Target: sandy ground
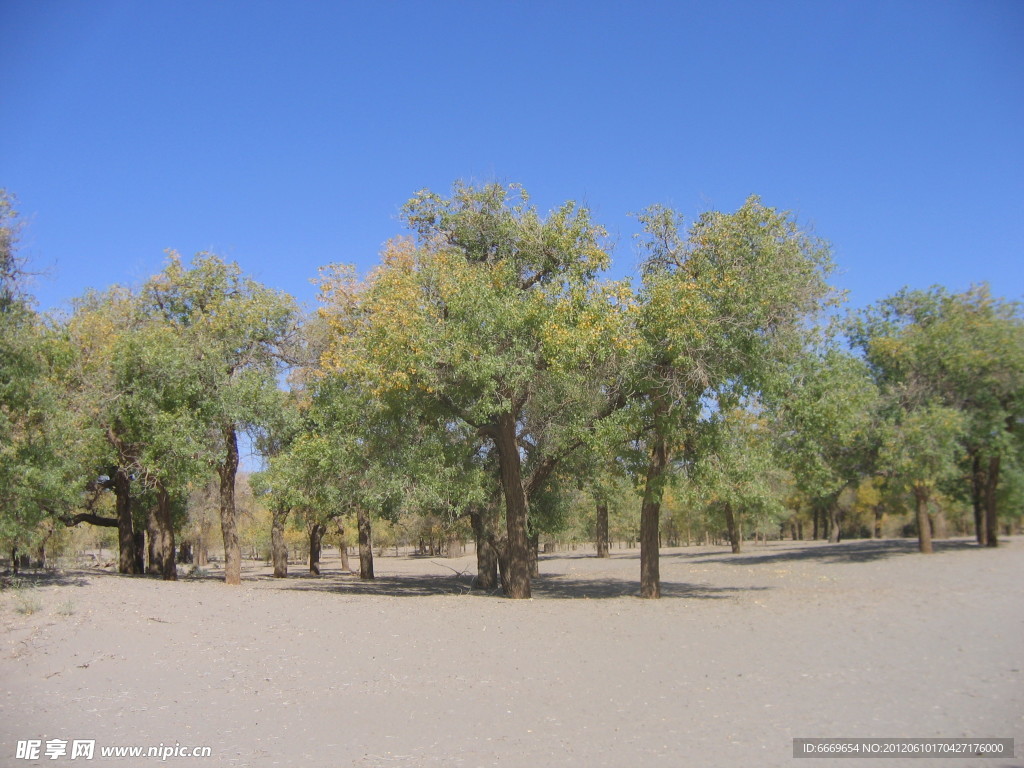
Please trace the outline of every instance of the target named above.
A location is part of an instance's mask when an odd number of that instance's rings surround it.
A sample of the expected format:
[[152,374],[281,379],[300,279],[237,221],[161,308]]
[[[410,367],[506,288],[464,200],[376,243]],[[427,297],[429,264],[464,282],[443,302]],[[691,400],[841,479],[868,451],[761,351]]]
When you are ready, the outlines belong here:
[[[169,758],[166,764],[213,766],[850,766],[849,760],[792,758],[793,737],[1015,737],[1017,756],[999,759],[871,760],[866,765],[1024,766],[1024,540],[1019,538],[992,552],[963,541],[941,542],[931,558],[916,554],[913,542],[771,543],[735,557],[721,548],[666,549],[662,559],[663,600],[637,600],[638,552],[620,549],[603,562],[587,552],[543,556],[533,601],[514,601],[468,590],[473,558],[378,558],[374,584],[340,573],[333,551],[322,578],[306,576],[297,565],[287,580],[273,580],[263,566],[249,566],[241,588],[229,588],[211,578],[171,582],[74,570],[37,579],[34,588],[0,592],[0,765],[159,765],[160,758],[100,759],[99,746],[179,744],[212,747],[211,758]],[[96,758],[16,759],[16,742],[27,739],[96,739]]]

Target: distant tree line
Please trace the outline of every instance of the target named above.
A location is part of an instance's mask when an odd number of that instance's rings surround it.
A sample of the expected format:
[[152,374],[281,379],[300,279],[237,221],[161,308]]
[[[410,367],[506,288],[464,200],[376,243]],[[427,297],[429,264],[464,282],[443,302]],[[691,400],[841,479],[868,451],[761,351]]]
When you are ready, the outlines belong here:
[[[752,197],[733,213],[707,212],[687,226],[676,211],[656,205],[637,215],[642,262],[637,283],[603,277],[610,263],[606,232],[574,201],[542,216],[519,186],[456,184],[448,197],[421,190],[401,210],[408,234],[390,241],[368,275],[341,264],[322,268],[318,311],[304,314],[291,296],[262,285],[214,254],[169,255],[165,268],[140,286],[86,292],[65,315],[36,313],[17,246],[20,225],[11,194],[0,193],[0,537],[16,568],[20,553],[38,553],[59,527],[86,524],[116,529],[120,573],[152,572],[174,580],[180,558],[206,560],[211,534],[219,527],[227,584],[240,583],[243,548],[238,493],[268,529],[265,549],[277,576],[287,575],[289,542],[301,528],[315,571],[324,539],[358,547],[360,576],[373,578],[373,536],[451,552],[466,536],[475,539],[478,587],[529,598],[541,542],[592,540],[603,557],[614,537],[640,545],[640,594],[659,597],[659,549],[665,541],[727,540],[736,553],[748,537],[806,536],[881,535],[887,515],[906,511],[925,554],[955,508],[971,510],[957,527],[996,547],[1003,527],[1019,525],[1024,489],[1024,316],[1018,303],[993,297],[988,288],[905,290],[866,309],[841,313],[842,298],[829,284],[831,249],[792,218]],[[240,435],[259,452],[263,468],[239,487]]]

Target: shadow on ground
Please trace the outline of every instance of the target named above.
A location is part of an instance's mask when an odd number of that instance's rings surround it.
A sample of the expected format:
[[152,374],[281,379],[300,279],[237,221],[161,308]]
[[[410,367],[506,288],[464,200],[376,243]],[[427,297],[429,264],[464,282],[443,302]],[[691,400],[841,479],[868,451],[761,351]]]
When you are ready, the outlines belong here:
[[[749,544],[746,551],[736,554],[727,549],[720,552],[675,552],[661,555],[663,561],[680,561],[696,563],[717,563],[740,566],[789,562],[862,563],[902,556],[919,554],[917,540],[900,539],[896,540],[857,540],[832,544],[823,542],[803,543],[794,546],[776,542],[768,546]],[[972,539],[936,540],[933,544],[936,552],[972,550],[982,551]]]
[[[383,576],[364,581],[353,576],[289,577],[284,589],[320,591],[347,596],[419,597],[445,595],[470,595],[480,597],[503,597],[501,590],[477,590],[472,588],[473,580],[469,576],[453,575],[433,577],[411,576]],[[639,586],[637,582],[606,578],[572,578],[554,574],[544,574],[532,580],[532,595],[538,599],[604,599],[639,596]],[[736,596],[740,593],[768,589],[767,587],[716,587],[661,581],[661,598],[724,599]]]
[[57,586],[88,586],[89,580],[80,572],[67,572],[54,570],[25,569],[17,575],[6,573],[0,576],[0,589],[5,590],[11,588]]

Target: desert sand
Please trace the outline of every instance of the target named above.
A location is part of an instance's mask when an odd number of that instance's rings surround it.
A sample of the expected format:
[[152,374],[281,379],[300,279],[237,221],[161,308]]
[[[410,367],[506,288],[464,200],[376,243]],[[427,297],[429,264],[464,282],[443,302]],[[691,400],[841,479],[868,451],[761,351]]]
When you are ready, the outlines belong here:
[[[318,579],[294,564],[289,579],[273,579],[263,564],[247,563],[242,587],[226,587],[211,574],[174,583],[85,569],[27,576],[27,587],[0,592],[0,765],[354,766],[794,766],[1022,766],[1024,750],[1024,539],[1015,538],[993,552],[965,540],[939,541],[936,555],[920,556],[910,540],[752,544],[738,557],[717,546],[663,550],[661,601],[638,600],[638,550],[613,550],[613,558],[598,561],[591,550],[542,556],[532,601],[516,601],[470,589],[474,558],[384,557],[376,559],[376,582],[341,573],[336,552],[330,552]],[[969,737],[1015,737],[1017,756],[998,759],[794,760],[794,737]],[[18,740],[96,740],[95,758],[17,759]],[[209,746],[210,758],[100,758],[99,746]]]

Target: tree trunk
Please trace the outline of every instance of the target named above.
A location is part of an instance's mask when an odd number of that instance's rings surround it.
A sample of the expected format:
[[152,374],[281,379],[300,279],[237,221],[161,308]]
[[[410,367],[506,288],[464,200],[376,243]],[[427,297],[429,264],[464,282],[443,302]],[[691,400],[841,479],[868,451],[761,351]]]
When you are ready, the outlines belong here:
[[161,573],[161,564],[158,549],[161,536],[157,516],[157,510],[156,506],[150,506],[147,511],[146,522],[146,546],[147,556],[146,573],[153,575]]
[[118,524],[119,554],[119,573],[126,574],[136,574],[142,572],[138,567],[138,554],[136,550],[136,540],[131,506],[130,485],[131,481],[128,472],[122,467],[117,467],[112,478]]
[[923,487],[915,487],[914,491],[916,502],[916,515],[919,538],[919,549],[921,553],[928,554],[933,553],[933,549],[930,525],[930,521],[927,513],[927,507],[929,495],[927,488]]
[[493,511],[490,507],[470,510],[470,516],[476,542],[477,576],[473,586],[478,589],[492,590],[498,587],[498,560],[497,551],[492,543]]
[[976,539],[979,545],[986,545],[988,537],[986,522],[987,518],[985,512],[985,478],[980,455],[975,451],[972,461],[972,482],[971,486],[972,494],[972,504],[974,516]]
[[734,512],[730,503],[725,503],[724,509],[728,533],[732,551],[735,554],[741,553],[742,543],[740,536],[738,516]]
[[819,517],[820,513],[817,504],[812,507],[813,522],[812,533],[812,540],[817,540],[819,536]]
[[596,545],[598,558],[610,558],[608,536],[609,521],[608,512],[608,504],[605,502],[598,502],[596,509],[597,520],[596,525]]
[[177,562],[181,564],[193,564],[194,562],[193,544],[189,541],[179,544]]
[[841,539],[841,511],[838,504],[838,497],[829,500],[828,506],[829,524],[830,531],[829,538],[829,543],[839,543]]
[[989,466],[984,486],[984,512],[986,536],[985,541],[985,547],[998,547],[998,521],[997,498],[997,488],[1000,470],[1001,456],[993,456],[989,462]]
[[158,571],[162,576],[164,580],[173,581],[177,580],[177,572],[175,558],[176,551],[174,538],[173,519],[173,514],[170,495],[162,484],[157,487],[157,502],[155,514],[155,522],[156,544],[155,549]]
[[288,571],[288,550],[284,532],[286,521],[290,510],[280,507],[276,507],[272,510],[271,555],[273,567],[273,576],[277,578],[286,578]]
[[531,579],[539,576],[539,533],[534,533],[528,537],[529,545],[529,557],[530,573]]
[[12,574],[15,576],[19,575],[19,561],[17,553],[17,547],[13,546],[11,549],[11,562]]
[[343,573],[351,573],[348,550],[345,541],[345,530],[344,526],[340,520],[336,520],[336,526],[339,544],[339,553],[341,561],[341,566]]
[[506,596],[515,599],[527,599],[531,597],[529,546],[527,533],[528,505],[521,474],[521,460],[516,432],[515,417],[510,413],[504,413],[498,417],[494,433],[498,453],[502,486],[506,503],[507,541],[507,569],[503,569],[502,582],[507,583]]
[[881,504],[874,506],[874,528],[873,535],[875,539],[882,539],[882,527],[884,508]]
[[916,517],[918,517],[918,548],[924,554],[929,555],[933,553],[932,544],[932,521],[928,519],[928,488],[921,486],[915,486],[913,490],[913,497],[916,504]]
[[220,508],[221,526],[224,545],[225,569],[225,584],[238,586],[241,582],[241,554],[237,523],[235,503],[235,482],[239,461],[237,434],[233,424],[222,429],[225,442],[225,458],[218,468],[220,483]]
[[137,530],[133,532],[135,559],[135,569],[132,573],[141,574],[145,573],[146,539],[146,535],[144,530]]
[[663,436],[656,434],[649,464],[642,504],[640,526],[641,568],[641,597],[652,599],[660,598],[659,545],[659,529],[660,505],[663,493],[668,456],[667,447]]
[[360,565],[360,578],[368,580],[374,579],[371,519],[368,511],[361,506],[357,508],[357,518]]
[[312,574],[320,576],[320,563],[322,548],[322,538],[326,531],[326,526],[318,522],[312,525],[309,530],[309,569]]
[[510,590],[509,565],[508,548],[507,541],[495,539],[492,540],[492,544],[497,554],[499,569],[500,584],[503,592],[507,595]]

